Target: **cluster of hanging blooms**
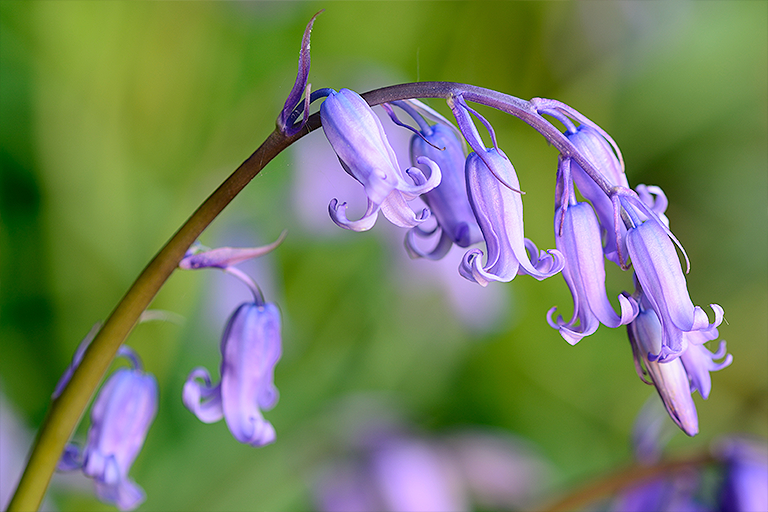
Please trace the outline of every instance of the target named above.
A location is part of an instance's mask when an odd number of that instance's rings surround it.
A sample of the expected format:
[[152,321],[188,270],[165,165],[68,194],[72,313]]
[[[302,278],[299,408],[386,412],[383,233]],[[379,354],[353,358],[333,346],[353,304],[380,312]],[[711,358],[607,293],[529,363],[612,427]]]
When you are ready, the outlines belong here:
[[[727,367],[732,361],[723,341],[715,354],[704,343],[717,339],[724,312],[718,304],[711,304],[715,319],[711,323],[705,311],[691,302],[677,248],[689,263],[683,247],[671,231],[665,214],[667,199],[660,187],[640,185],[630,189],[619,147],[603,129],[572,108],[555,100],[538,98],[528,101],[470,85],[441,82],[397,85],[380,91],[407,90],[396,100],[387,100],[384,93],[370,101],[350,89],[309,91],[309,37],[314,17],[305,31],[296,83],[278,120],[278,128],[287,135],[298,133],[306,122],[310,103],[324,98],[319,110],[323,131],[345,171],[363,186],[368,206],[360,220],[348,220],[345,205],[334,198],[329,205],[330,218],[340,227],[355,231],[371,230],[380,210],[391,223],[406,229],[405,248],[413,258],[441,259],[454,244],[467,249],[458,270],[462,277],[486,287],[492,281],[509,282],[522,273],[541,281],[561,272],[574,300],[571,318],[556,315],[556,307],[547,312],[546,320],[571,345],[596,332],[600,324],[613,328],[627,326],[636,366],[642,380],[655,386],[672,419],[690,437],[698,433],[698,419],[691,395],[694,390],[707,399],[711,386],[709,372]],[[522,189],[511,160],[499,146],[492,125],[467,102],[471,101],[506,112],[528,123],[559,151],[555,188],[554,249],[542,250],[524,234]],[[411,167],[402,167],[371,104],[381,104],[395,125],[413,131],[410,147]],[[606,294],[606,262],[634,272],[635,292],[618,294],[618,312]],[[418,98],[446,98],[458,128]],[[473,118],[478,119],[489,133],[492,147],[485,146]],[[420,249],[417,239],[433,237],[437,240],[431,250]],[[418,197],[428,206],[416,212],[408,202]],[[412,119],[414,126],[397,118],[395,106]],[[428,217],[434,217],[434,229],[423,228]],[[485,249],[473,246],[484,242]]]
[[[726,367],[733,361],[722,341],[714,354],[705,344],[716,339],[725,312],[713,303],[714,322],[690,298],[677,249],[688,263],[688,258],[664,214],[668,201],[659,186],[629,185],[619,147],[604,130],[572,108],[557,101],[538,98],[528,101],[480,87],[446,82],[411,83],[380,89],[363,96],[349,89],[312,91],[308,81],[310,61],[309,39],[314,17],[306,28],[300,53],[298,77],[276,122],[281,137],[297,137],[310,130],[310,104],[322,99],[319,115],[324,133],[346,173],[362,185],[368,202],[363,216],[353,221],[347,217],[346,204],[333,198],[328,208],[332,221],[342,228],[358,232],[372,229],[380,212],[393,224],[406,229],[405,248],[412,257],[439,260],[455,245],[466,250],[458,269],[460,276],[483,287],[494,281],[507,282],[524,273],[540,281],[562,273],[574,304],[570,318],[551,308],[545,319],[571,345],[596,332],[600,324],[613,328],[626,326],[640,379],[655,386],[670,417],[689,437],[698,434],[698,419],[691,394],[696,390],[706,400],[711,390],[710,372]],[[262,413],[274,407],[279,397],[273,381],[275,366],[281,356],[281,315],[276,305],[268,303],[253,280],[233,265],[267,253],[279,245],[282,238],[268,246],[250,249],[222,248],[205,251],[194,245],[179,263],[181,269],[217,268],[240,279],[252,291],[254,300],[241,304],[229,318],[221,340],[220,382],[214,384],[207,368],[194,368],[181,391],[184,405],[200,420],[208,424],[224,419],[232,435],[241,443],[259,447],[276,441],[275,429]],[[144,492],[126,475],[143,443],[157,410],[157,385],[153,376],[143,371],[137,354],[125,347],[119,353],[129,359],[131,367],[117,370],[103,386],[92,408],[90,429],[84,450],[70,445],[60,462],[60,469],[80,469],[95,481],[98,498],[127,511],[143,502]],[[522,188],[511,158],[499,146],[493,127],[469,102],[504,111],[526,122],[559,151],[555,185],[554,248],[542,250],[525,235]],[[382,123],[370,106],[381,104],[395,126],[412,132],[409,166],[398,161]],[[613,304],[606,291],[606,263],[633,270],[634,293],[621,292]],[[63,390],[96,330],[85,339],[56,389],[54,397]],[[418,99],[439,98],[446,99],[456,125]],[[478,120],[488,134],[492,146],[487,147],[478,130]],[[419,198],[427,207],[409,204]]]
[[[230,431],[239,442],[258,447],[274,442],[276,435],[272,424],[264,418],[261,411],[272,409],[278,400],[278,392],[273,382],[275,366],[281,357],[281,326],[280,313],[276,305],[265,302],[260,289],[250,277],[233,266],[238,263],[267,254],[282,242],[284,233],[277,241],[266,246],[253,248],[220,248],[206,251],[196,244],[187,253],[178,266],[182,269],[218,268],[242,281],[252,292],[254,300],[240,305],[230,317],[221,340],[221,382],[214,386],[206,368],[194,368],[183,387],[182,400],[185,406],[203,422],[212,423],[224,418]],[[82,470],[84,474],[94,480],[97,498],[114,505],[121,510],[133,510],[146,500],[144,492],[127,474],[142,447],[157,412],[158,388],[154,375],[144,372],[140,358],[133,349],[123,345],[117,354],[129,359],[130,367],[117,370],[102,387],[91,410],[91,422],[85,447],[81,448],[74,443],[67,446],[57,467],[61,471]],[[86,350],[100,328],[97,323],[82,341],[56,387],[52,398],[56,399],[67,385],[83,358]],[[147,310],[141,320],[157,318],[167,319],[168,314],[153,315]]]

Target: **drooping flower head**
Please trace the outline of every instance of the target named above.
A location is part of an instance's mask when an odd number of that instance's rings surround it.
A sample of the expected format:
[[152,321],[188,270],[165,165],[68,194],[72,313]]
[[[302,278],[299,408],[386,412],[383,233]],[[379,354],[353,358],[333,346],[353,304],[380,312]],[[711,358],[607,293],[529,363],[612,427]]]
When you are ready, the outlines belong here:
[[583,337],[594,333],[601,323],[612,328],[629,323],[639,313],[635,301],[623,294],[618,295],[622,315],[616,314],[606,295],[605,282],[606,277],[604,256],[598,219],[590,203],[576,201],[571,179],[572,164],[571,159],[561,157],[558,173],[558,189],[563,197],[558,199],[560,203],[555,216],[555,232],[556,248],[565,256],[565,264],[562,273],[572,295],[574,307],[573,315],[567,323],[560,315],[555,321],[553,315],[556,308],[549,309],[547,320],[552,327],[558,329],[565,340],[572,344],[576,343]]
[[207,369],[200,367],[193,370],[188,377],[183,390],[183,401],[186,407],[202,421],[206,423],[216,422],[224,418],[230,431],[239,442],[259,447],[275,441],[275,431],[270,422],[264,419],[261,411],[270,409],[277,403],[278,393],[273,383],[275,366],[281,357],[280,312],[274,304],[243,303],[233,314],[227,324],[220,345],[222,360],[220,370],[222,382],[213,386]]
[[140,360],[134,351],[125,346],[120,349],[119,354],[129,359],[131,367],[118,369],[107,381],[98,394],[91,411],[91,424],[84,450],[72,444],[67,447],[58,466],[60,470],[82,469],[83,473],[94,480],[96,493],[100,500],[113,504],[121,510],[133,510],[145,500],[144,491],[128,476],[128,472],[143,445],[149,428],[157,412],[158,390],[155,377],[143,371]]
[[222,359],[220,368],[221,382],[213,386],[208,370],[201,367],[195,368],[189,375],[183,389],[183,404],[204,423],[214,423],[224,418],[230,431],[238,441],[257,447],[272,443],[276,436],[273,425],[263,417],[262,411],[271,409],[278,401],[278,392],[274,384],[274,369],[281,356],[281,322],[279,309],[273,304],[265,302],[259,289],[252,279],[231,265],[268,253],[281,243],[284,233],[277,241],[266,246],[254,248],[221,248],[200,252],[190,251],[179,266],[186,269],[220,268],[244,282],[253,293],[254,301],[241,304],[228,320],[220,345]]
[[[662,327],[653,309],[647,308],[641,302],[641,309],[636,318],[628,325],[627,329],[638,374],[643,381],[655,386],[672,420],[689,436],[695,436],[698,432],[698,419],[695,406],[693,402],[688,376],[682,362],[679,358],[664,362],[648,359],[645,355],[660,349],[662,341]],[[650,376],[651,383],[645,379],[645,372]]]
[[[439,185],[421,196],[438,223],[435,230],[439,232],[439,240],[431,252],[423,252],[416,244],[416,237],[429,237],[434,231],[427,231],[418,226],[411,229],[406,236],[406,248],[411,257],[420,257],[436,260],[445,256],[454,244],[465,248],[482,240],[482,235],[468,200],[464,169],[465,159],[464,145],[459,137],[460,133],[450,122],[438,113],[417,100],[394,103],[405,111],[418,123],[419,130],[407,127],[416,132],[410,141],[410,154],[412,166],[419,168],[426,177],[432,175],[429,166],[419,162],[420,158],[424,157],[436,163],[441,171],[442,178]],[[390,115],[396,123],[405,126],[394,116],[394,112],[388,109]],[[429,124],[426,119],[435,120],[436,124]]]
[[[465,254],[459,270],[462,276],[484,286],[493,281],[510,282],[518,273],[530,275],[539,280],[552,276],[562,270],[564,263],[563,255],[557,250],[539,251],[533,242],[524,237],[523,208],[518,179],[513,166],[507,157],[496,145],[495,136],[489,123],[476,112],[468,107],[463,98],[457,97],[450,104],[461,130],[474,152],[467,158],[465,166],[467,189],[471,206],[486,243],[487,255],[485,266],[481,261],[483,253],[481,249],[472,249]],[[489,149],[485,147],[469,114],[477,116],[491,132],[495,147]]]
[[[389,143],[381,123],[367,102],[357,93],[348,89],[342,89],[338,92],[332,91],[323,102],[320,109],[323,130],[346,172],[363,185],[368,199],[367,209],[362,218],[351,222],[346,216],[346,203],[339,204],[335,198],[329,205],[329,212],[334,222],[341,227],[356,231],[364,231],[373,227],[380,209],[389,221],[400,227],[411,228],[424,221],[429,215],[429,210],[425,209],[417,214],[408,206],[407,202],[435,188],[441,181],[441,172],[436,163],[424,157],[419,157],[416,161],[429,167],[431,171],[429,178],[425,178],[420,170],[414,167],[401,171],[394,152]],[[409,184],[405,175],[411,176],[415,184]]]

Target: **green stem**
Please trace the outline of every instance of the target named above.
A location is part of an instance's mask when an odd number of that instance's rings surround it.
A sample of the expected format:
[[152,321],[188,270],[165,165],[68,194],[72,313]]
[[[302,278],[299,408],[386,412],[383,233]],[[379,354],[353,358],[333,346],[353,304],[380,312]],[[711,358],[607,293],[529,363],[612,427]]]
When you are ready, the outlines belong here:
[[114,310],[90,345],[69,383],[59,397],[53,401],[33,446],[27,466],[8,508],[8,512],[35,510],[39,507],[62,452],[98,386],[120,347],[138,321],[140,315],[148,306],[175,269],[189,247],[228,204],[274,157],[304,135],[320,126],[319,116],[313,115],[303,130],[294,136],[288,137],[275,130],[256,151],[235,170],[205,201],[173,236],[146,267]]

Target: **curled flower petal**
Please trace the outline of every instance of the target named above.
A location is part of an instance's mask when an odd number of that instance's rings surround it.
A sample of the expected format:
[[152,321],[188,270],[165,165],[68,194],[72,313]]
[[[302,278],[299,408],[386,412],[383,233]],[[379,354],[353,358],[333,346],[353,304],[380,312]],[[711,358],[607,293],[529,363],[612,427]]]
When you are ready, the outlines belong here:
[[366,231],[372,228],[377,219],[380,206],[375,204],[368,200],[368,207],[364,215],[358,221],[351,221],[347,219],[346,213],[347,203],[339,203],[337,199],[333,199],[329,205],[329,213],[334,223],[343,228],[355,231]]
[[[213,387],[207,370],[200,368],[196,369],[190,374],[184,387],[183,396],[184,405],[205,423],[218,421],[223,416],[231,433],[240,442],[254,446],[263,446],[275,441],[275,431],[271,423],[265,420],[261,411],[271,409],[278,401],[278,392],[274,385],[274,368],[281,356],[280,313],[276,306],[272,304],[243,303],[233,314],[229,320],[221,341],[221,383]],[[203,385],[197,379],[203,379]]]
[[665,226],[669,229],[669,219],[664,215],[668,205],[668,201],[662,189],[657,186],[650,186],[639,184],[635,189],[641,201],[651,209],[658,217]]
[[422,184],[410,184],[401,170],[380,121],[371,108],[359,94],[347,89],[342,89],[338,92],[331,92],[321,106],[320,111],[323,130],[346,172],[362,184],[368,199],[368,207],[364,216],[358,221],[349,221],[335,199],[328,208],[333,219],[339,226],[358,231],[370,229],[374,224],[379,208],[391,222],[401,227],[413,227],[427,218],[426,212],[415,214],[406,203],[437,186],[441,179],[440,169],[433,162],[420,161],[431,168],[430,178]]
[[140,364],[138,356],[126,347],[121,347],[121,355],[127,355],[132,363],[131,368],[121,368],[112,374],[100,391],[91,410],[91,421],[86,444],[81,457],[78,449],[73,445],[67,448],[60,463],[60,469],[69,470],[80,466],[85,474],[94,479],[97,496],[103,501],[112,503],[121,510],[132,510],[146,499],[143,490],[128,477],[128,472],[143,444],[148,430],[157,412],[158,389],[155,377],[144,372],[136,365]]
[[[220,385],[212,386],[210,376],[208,372],[205,368],[196,368],[189,375],[183,389],[182,399],[185,406],[201,421],[205,423],[213,423],[222,419],[224,414],[222,407],[221,394],[221,389]],[[203,385],[197,379],[203,379]]]
[[[476,153],[470,154],[466,162],[466,175],[468,192],[470,203],[483,235],[488,253],[485,265],[481,264],[482,251],[475,249],[467,252],[461,264],[460,271],[461,275],[484,286],[491,281],[509,282],[519,273],[524,273],[540,280],[551,276],[562,270],[564,263],[563,255],[557,250],[548,251],[543,257],[537,250],[528,255],[524,236],[522,202],[520,195],[495,177],[502,176],[503,181],[513,188],[520,187],[513,166],[506,157],[495,149],[489,149],[482,160]],[[486,164],[489,160],[493,164],[495,173]]]
[[638,307],[633,300],[620,294],[621,317],[616,314],[607,297],[605,287],[605,268],[598,221],[592,208],[588,203],[580,203],[560,208],[555,218],[556,247],[564,255],[566,263],[562,273],[573,297],[574,311],[572,318],[567,322],[560,316],[553,322],[554,308],[548,312],[547,318],[550,325],[559,330],[564,339],[573,345],[582,338],[595,332],[600,323],[612,328],[629,323],[638,314]]

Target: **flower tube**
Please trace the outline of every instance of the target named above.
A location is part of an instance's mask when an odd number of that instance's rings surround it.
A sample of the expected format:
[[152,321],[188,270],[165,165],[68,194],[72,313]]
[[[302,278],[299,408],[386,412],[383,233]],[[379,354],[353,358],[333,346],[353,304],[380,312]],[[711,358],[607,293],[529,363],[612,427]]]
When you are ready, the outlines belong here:
[[329,212],[333,221],[342,228],[363,232],[373,227],[380,209],[389,221],[400,227],[411,228],[423,222],[429,215],[429,210],[425,209],[418,215],[408,206],[407,202],[435,188],[441,182],[441,171],[434,162],[424,157],[418,157],[417,162],[429,166],[431,173],[427,180],[418,168],[411,168],[406,171],[420,186],[407,183],[379,120],[371,108],[359,94],[348,89],[342,89],[338,92],[332,91],[321,105],[320,112],[323,130],[346,172],[363,185],[368,199],[368,206],[362,218],[351,222],[346,216],[346,203],[339,204],[335,198],[329,205]]
[[91,421],[86,444],[83,450],[72,443],[66,448],[58,467],[62,471],[82,469],[83,473],[94,480],[96,493],[100,500],[113,504],[121,510],[133,510],[145,500],[144,491],[128,476],[128,472],[143,445],[149,428],[157,413],[158,389],[154,376],[143,371],[138,357],[133,350],[125,346],[120,349],[120,354],[131,360],[131,367],[118,369],[109,379],[98,394],[91,411]]

